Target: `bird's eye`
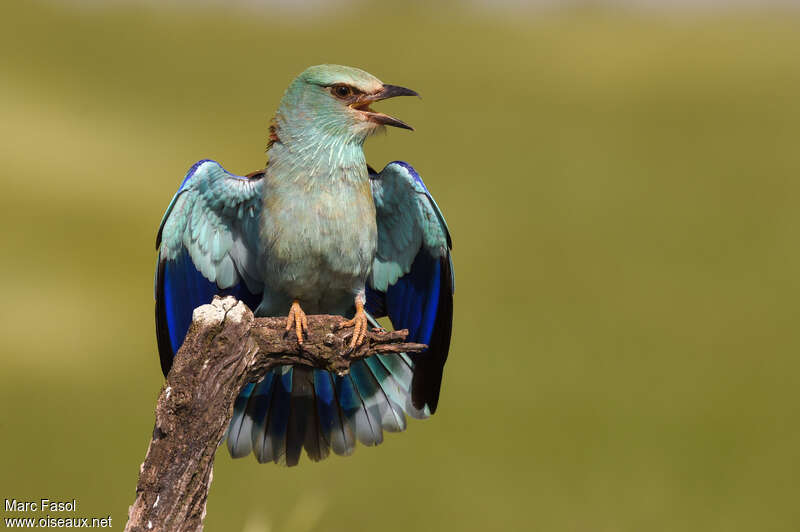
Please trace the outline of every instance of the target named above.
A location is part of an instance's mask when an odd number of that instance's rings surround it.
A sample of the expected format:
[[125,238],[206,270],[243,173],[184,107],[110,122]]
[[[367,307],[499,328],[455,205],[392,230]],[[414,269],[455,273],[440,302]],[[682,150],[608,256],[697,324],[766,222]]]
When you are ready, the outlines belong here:
[[332,88],[333,94],[339,98],[343,98],[342,99],[350,97],[352,94],[352,89],[345,85],[337,85]]

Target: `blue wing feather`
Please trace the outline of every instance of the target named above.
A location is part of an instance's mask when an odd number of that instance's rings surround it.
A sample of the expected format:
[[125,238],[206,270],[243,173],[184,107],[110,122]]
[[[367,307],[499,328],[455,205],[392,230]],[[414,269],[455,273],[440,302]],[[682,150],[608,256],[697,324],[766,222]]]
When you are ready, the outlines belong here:
[[176,260],[160,260],[158,267],[156,305],[156,322],[162,371],[165,377],[168,373],[175,355],[181,346],[191,324],[193,309],[211,302],[215,295],[231,295],[244,302],[251,308],[257,308],[262,296],[251,293],[242,282],[231,288],[223,290],[219,289],[216,284],[206,279],[196,268],[186,253],[182,253]]
[[345,412],[339,401],[335,381],[340,378],[326,371],[320,370],[315,370],[314,375],[323,433],[327,434],[327,427],[330,426],[330,444],[334,452],[339,455],[351,455],[355,447],[355,437],[350,425],[348,424]]
[[403,167],[411,175],[414,180],[424,191],[428,199],[432,204],[437,217],[443,228],[446,236],[446,240],[448,249],[452,249],[452,241],[449,228],[440,208],[426,186],[421,177],[411,165],[403,161],[394,161],[388,165],[397,165]]
[[279,370],[272,370],[277,372],[276,377],[275,388],[270,408],[271,409],[268,430],[271,441],[273,463],[286,463],[286,455],[287,443],[286,439],[291,408],[292,374],[294,369],[290,366],[281,366]]
[[252,426],[250,435],[252,448],[258,461],[263,463],[272,460],[271,443],[267,430],[269,424],[271,404],[273,396],[273,389],[276,376],[275,371],[270,371],[258,385],[256,390],[249,402],[247,408],[247,414],[252,420]]
[[[420,411],[433,413],[437,407],[442,374],[449,350],[452,322],[454,282],[451,253],[452,243],[449,230],[440,209],[417,172],[405,162],[395,161],[387,165],[382,172],[370,174],[376,208],[379,238],[378,253],[373,269],[373,274],[366,296],[366,309],[375,317],[388,316],[395,329],[409,329],[409,341],[423,343],[429,346],[427,351],[411,356],[413,368],[412,397],[413,406]],[[404,274],[397,276],[397,270]]]
[[253,393],[255,385],[254,383],[247,383],[235,401],[232,418],[227,430],[227,443],[230,454],[234,458],[246,456],[250,451],[252,447],[249,435],[252,424],[252,418],[247,415],[248,404]]
[[423,252],[417,255],[409,273],[398,280],[396,284],[390,286],[385,297],[387,309],[390,319],[394,317],[405,328],[409,328],[409,341],[415,342],[426,343],[430,340],[436,321],[441,284],[441,268],[439,262]]
[[[231,295],[243,301],[251,308],[256,308],[261,299],[261,294],[254,294],[240,276],[246,271],[245,264],[236,264],[227,254],[230,250],[222,248],[219,226],[210,234],[210,223],[200,223],[198,217],[211,217],[219,224],[227,223],[231,226],[242,222],[241,218],[234,220],[223,202],[212,203],[221,193],[230,190],[231,203],[239,203],[237,212],[242,211],[242,205],[257,197],[257,191],[249,185],[258,181],[258,176],[247,178],[227,173],[215,161],[204,159],[196,163],[190,168],[164,214],[156,238],[159,255],[155,277],[156,329],[162,372],[166,376],[190,326],[194,309],[211,301],[215,295]],[[196,239],[196,251],[201,254],[207,250],[211,252],[208,257],[199,256],[204,272],[209,268],[216,276],[215,280],[202,273],[185,244],[185,235]],[[165,228],[173,217],[175,221],[165,244]],[[235,184],[228,189],[219,180],[229,180]],[[186,194],[194,194],[192,203],[181,197]],[[208,191],[213,184],[219,186],[220,190]],[[182,205],[175,213],[179,198]]]

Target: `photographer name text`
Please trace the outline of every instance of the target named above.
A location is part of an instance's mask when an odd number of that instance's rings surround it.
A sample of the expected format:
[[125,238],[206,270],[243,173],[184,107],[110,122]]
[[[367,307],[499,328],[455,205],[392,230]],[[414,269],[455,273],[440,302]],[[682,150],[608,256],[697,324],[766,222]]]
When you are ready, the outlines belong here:
[[77,509],[77,502],[75,498],[70,501],[57,501],[44,498],[37,501],[19,501],[15,499],[5,499],[5,512],[36,512],[40,511],[61,512],[75,512]]

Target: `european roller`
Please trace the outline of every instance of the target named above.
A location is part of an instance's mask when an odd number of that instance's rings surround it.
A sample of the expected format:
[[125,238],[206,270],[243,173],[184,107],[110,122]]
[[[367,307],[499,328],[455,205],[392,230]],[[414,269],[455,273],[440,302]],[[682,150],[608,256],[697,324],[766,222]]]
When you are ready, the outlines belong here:
[[189,170],[164,214],[157,236],[158,261],[155,279],[156,330],[162,370],[166,376],[191,323],[193,309],[211,301],[214,295],[231,294],[248,304],[257,316],[287,316],[286,329],[302,344],[307,314],[343,314],[355,328],[350,346],[362,343],[367,328],[377,327],[376,319],[387,316],[395,329],[408,328],[409,340],[430,346],[420,354],[375,355],[353,364],[350,373],[341,377],[323,370],[287,365],[269,372],[260,382],[247,384],[238,397],[227,433],[227,447],[234,458],[253,453],[258,461],[296,466],[304,447],[312,462],[326,458],[331,452],[350,456],[358,441],[369,447],[383,442],[383,431],[396,432],[406,428],[406,415],[424,419],[436,411],[451,336],[454,284],[450,237],[445,218],[417,172],[407,162],[393,161],[377,173],[368,166],[363,149],[366,138],[387,126],[413,129],[402,121],[371,109],[372,103],[392,97],[418,94],[410,89],[384,83],[361,69],[336,65],[321,65],[308,68],[292,81],[281,100],[270,129],[266,169],[245,176],[233,175],[214,160],[199,160]]

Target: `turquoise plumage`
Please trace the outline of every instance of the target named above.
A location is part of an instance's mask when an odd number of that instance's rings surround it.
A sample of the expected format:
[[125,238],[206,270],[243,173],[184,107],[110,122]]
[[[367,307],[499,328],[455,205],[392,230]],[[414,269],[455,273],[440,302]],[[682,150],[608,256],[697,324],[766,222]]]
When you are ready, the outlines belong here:
[[443,369],[450,344],[454,285],[449,231],[440,210],[414,168],[397,160],[377,174],[368,167],[362,147],[366,138],[386,125],[412,129],[400,120],[370,109],[370,103],[391,97],[417,94],[409,89],[386,84],[360,69],[334,65],[322,65],[309,68],[292,82],[280,102],[270,134],[269,159],[266,169],[244,177],[231,174],[214,161],[203,159],[191,167],[163,217],[157,239],[159,255],[156,276],[156,326],[162,369],[166,375],[188,329],[193,308],[208,302],[217,294],[231,294],[243,300],[260,316],[287,315],[287,326],[302,344],[305,312],[352,315],[354,345],[360,342],[367,327],[376,325],[375,319],[387,315],[395,328],[409,328],[410,340],[430,345],[426,352],[415,355],[377,355],[353,365],[350,374],[340,377],[322,370],[285,366],[268,373],[260,382],[247,385],[235,402],[233,418],[227,432],[227,444],[232,457],[254,454],[258,461],[296,465],[303,448],[314,462],[331,454],[350,455],[357,442],[373,446],[383,441],[383,431],[398,432],[406,428],[405,414],[424,419],[436,410]]

